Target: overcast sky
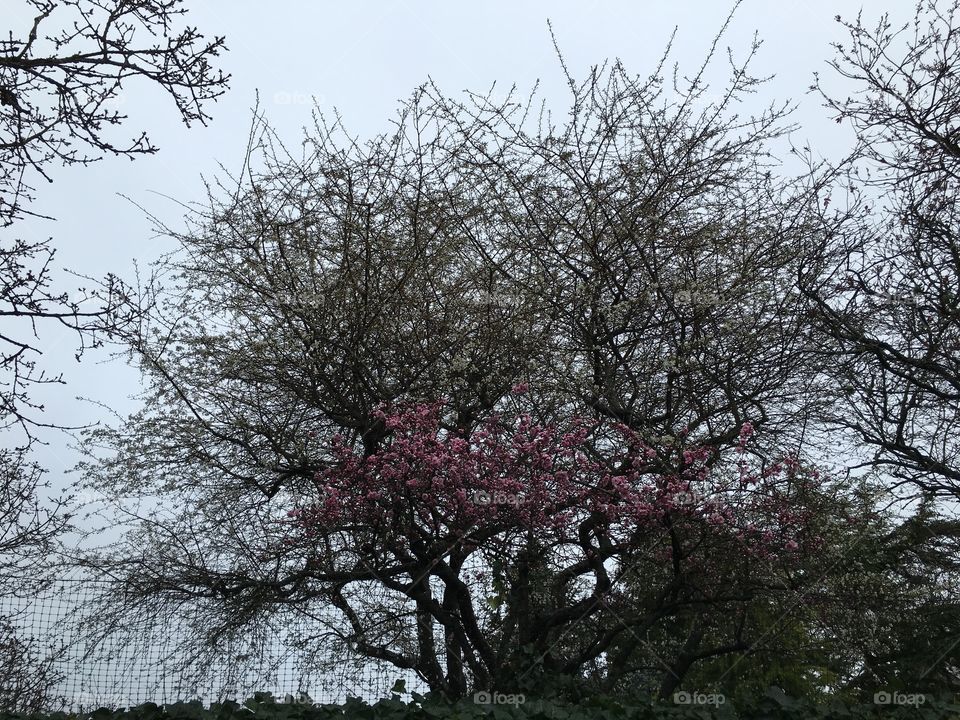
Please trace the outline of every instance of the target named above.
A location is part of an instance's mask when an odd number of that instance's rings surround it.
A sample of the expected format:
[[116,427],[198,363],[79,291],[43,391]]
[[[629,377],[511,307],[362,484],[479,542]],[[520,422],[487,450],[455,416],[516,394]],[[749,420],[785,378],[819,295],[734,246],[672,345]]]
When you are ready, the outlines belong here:
[[[236,170],[242,160],[257,90],[269,120],[284,140],[297,147],[314,103],[327,113],[337,108],[350,132],[365,138],[386,130],[399,102],[430,77],[448,94],[488,90],[493,82],[527,91],[538,78],[555,113],[566,108],[567,90],[547,27],[549,17],[570,71],[578,78],[606,59],[619,58],[631,73],[651,73],[674,28],[678,28],[673,54],[683,73],[694,75],[733,4],[722,0],[529,2],[314,2],[287,0],[187,0],[188,21],[207,36],[225,35],[228,48],[220,67],[233,76],[231,90],[208,110],[213,118],[208,127],[185,128],[169,100],[150,84],[132,84],[123,94],[121,108],[131,117],[121,135],[127,138],[146,128],[160,153],[133,161],[109,158],[92,166],[55,170],[55,184],[39,187],[37,209],[57,217],[57,221],[27,221],[14,227],[21,237],[37,240],[52,236],[57,251],[57,288],[72,291],[79,284],[59,270],[64,268],[101,278],[110,271],[133,284],[134,259],[143,267],[175,245],[152,232],[150,219],[119,194],[126,195],[168,224],[178,226],[184,211],[177,205],[204,199],[202,176],[215,177],[219,163]],[[807,92],[816,70],[833,81],[826,62],[833,54],[829,44],[846,38],[834,16],[854,17],[861,3],[841,0],[744,0],[721,44],[711,78],[725,78],[727,45],[742,59],[756,30],[764,42],[753,66],[755,74],[774,75],[756,107],[775,99],[797,101],[795,142],[836,158],[850,143],[849,130],[830,121],[817,96]],[[52,373],[63,372],[68,386],[36,390],[34,397],[46,403],[46,420],[69,425],[112,419],[104,409],[74,397],[87,396],[124,415],[137,408],[130,396],[139,391],[139,372],[101,350],[88,353],[79,365],[73,359],[75,338],[53,326],[41,327],[40,344],[48,354],[38,363]],[[51,445],[36,452],[55,487],[64,487],[76,477],[65,474],[78,460],[62,433],[44,433]],[[21,38],[29,26],[30,10],[24,0],[0,0],[11,29]],[[909,19],[912,2],[884,0],[870,4],[863,13],[871,21],[887,10],[900,25]]]

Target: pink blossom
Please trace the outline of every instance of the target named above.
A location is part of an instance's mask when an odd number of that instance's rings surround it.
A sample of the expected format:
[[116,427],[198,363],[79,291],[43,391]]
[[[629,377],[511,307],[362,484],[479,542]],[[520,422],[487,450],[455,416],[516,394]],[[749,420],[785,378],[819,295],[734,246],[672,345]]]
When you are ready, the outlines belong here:
[[[815,487],[828,479],[811,473],[796,457],[783,458],[762,473],[753,469],[746,454],[731,457],[740,473],[716,475],[706,461],[742,447],[754,431],[750,421],[742,425],[737,446],[726,450],[704,447],[678,439],[663,447],[649,447],[628,427],[572,418],[564,425],[536,425],[529,414],[503,418],[492,413],[466,438],[442,429],[443,401],[380,408],[378,416],[391,431],[389,442],[365,459],[361,449],[346,446],[341,435],[332,436],[332,464],[315,475],[320,497],[303,500],[304,508],[287,513],[307,538],[322,532],[360,527],[392,528],[394,542],[427,541],[448,548],[480,529],[490,547],[527,531],[549,536],[551,543],[579,545],[579,526],[592,510],[600,515],[598,527],[616,544],[640,536],[653,556],[664,541],[665,519],[669,514],[672,526],[704,540],[684,560],[692,566],[710,571],[708,548],[725,548],[763,558],[785,558],[799,548],[797,541],[782,538],[805,531],[805,548],[817,544],[807,527],[816,513],[794,493],[800,483],[792,480],[789,493],[781,477],[785,470]],[[663,461],[679,464],[674,470],[652,469],[646,461],[657,457],[659,448]],[[464,543],[465,552],[484,549]]]
[[742,424],[739,434],[738,441],[738,450],[743,451],[749,438],[754,434],[754,428],[752,423],[748,420]]

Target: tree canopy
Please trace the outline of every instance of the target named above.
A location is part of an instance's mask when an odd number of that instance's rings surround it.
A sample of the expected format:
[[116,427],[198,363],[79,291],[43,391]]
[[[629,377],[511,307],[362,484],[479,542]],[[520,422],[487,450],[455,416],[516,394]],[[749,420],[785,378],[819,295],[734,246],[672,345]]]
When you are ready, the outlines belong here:
[[[83,482],[113,497],[131,524],[124,540],[77,559],[116,578],[125,600],[104,622],[131,622],[153,605],[199,599],[208,611],[191,640],[207,650],[266,625],[280,612],[333,607],[340,613],[317,642],[314,669],[356,656],[412,670],[434,691],[456,698],[478,689],[635,692],[668,697],[681,688],[746,693],[774,683],[797,694],[869,696],[879,688],[957,689],[956,521],[941,500],[954,491],[952,345],[956,322],[948,130],[909,124],[919,102],[947,103],[953,33],[935,30],[953,17],[919,7],[932,24],[906,52],[943,53],[945,67],[918,59],[911,75],[929,94],[895,94],[902,106],[881,112],[883,89],[866,72],[880,61],[902,69],[883,23],[873,34],[853,22],[854,51],[839,49],[838,69],[863,87],[865,100],[842,107],[860,139],[848,157],[791,176],[776,157],[788,149],[790,103],[774,103],[749,120],[735,113],[736,100],[765,87],[749,69],[758,44],[732,65],[728,86],[708,97],[703,67],[690,79],[664,80],[669,48],[652,74],[636,77],[616,61],[593,68],[581,81],[568,72],[570,111],[558,122],[536,95],[450,97],[428,82],[402,104],[391,130],[363,144],[319,112],[297,157],[256,111],[242,173],[214,184],[184,232],[165,228],[182,246],[159,265],[177,283],[141,324],[121,329],[125,349],[144,369],[143,407],[121,425],[89,431]],[[843,438],[856,438],[878,452],[867,473],[827,471]],[[874,208],[849,185],[889,152],[885,207]],[[145,495],[160,501],[149,514],[135,507]],[[921,286],[904,304],[903,282]],[[917,196],[934,179],[937,192]]]

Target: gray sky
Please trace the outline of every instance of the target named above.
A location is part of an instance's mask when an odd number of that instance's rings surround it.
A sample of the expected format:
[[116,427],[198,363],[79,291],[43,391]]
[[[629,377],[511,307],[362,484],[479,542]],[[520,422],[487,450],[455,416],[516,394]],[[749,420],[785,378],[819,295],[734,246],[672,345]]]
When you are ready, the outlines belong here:
[[[297,147],[315,101],[323,111],[339,110],[348,129],[363,139],[387,129],[399,101],[430,76],[447,94],[488,90],[493,82],[527,92],[539,77],[543,94],[556,113],[566,109],[567,91],[546,24],[549,17],[572,75],[582,78],[591,65],[618,57],[630,72],[646,75],[653,70],[675,25],[678,29],[672,57],[680,63],[681,74],[694,75],[733,3],[714,0],[677,0],[673,2],[502,2],[473,3],[356,1],[348,3],[245,0],[188,0],[188,21],[207,36],[225,35],[228,48],[220,66],[233,77],[230,93],[207,109],[214,118],[208,127],[185,128],[168,99],[147,83],[127,87],[120,106],[131,118],[117,137],[129,137],[146,128],[160,153],[134,161],[110,157],[92,166],[54,170],[55,184],[39,186],[37,210],[57,216],[57,221],[26,221],[13,229],[28,240],[51,237],[58,251],[55,280],[59,289],[74,290],[78,283],[59,271],[64,268],[99,278],[111,271],[132,284],[134,259],[143,267],[174,246],[169,239],[155,237],[143,212],[117,194],[123,193],[172,226],[179,226],[183,210],[165,195],[185,203],[204,199],[202,175],[213,178],[220,162],[233,171],[241,163],[257,89],[269,120],[284,140]],[[756,109],[774,99],[798,101],[796,142],[834,158],[850,144],[849,130],[830,122],[816,95],[806,93],[815,70],[833,80],[825,61],[834,55],[828,43],[847,39],[835,16],[854,17],[861,3],[844,0],[744,0],[721,44],[711,77],[725,79],[727,45],[742,59],[756,30],[764,41],[753,66],[754,74],[773,75]],[[79,395],[92,398],[125,415],[137,407],[129,397],[140,389],[138,372],[103,351],[89,352],[79,365],[73,360],[74,337],[51,325],[41,328],[40,344],[47,353],[38,364],[54,373],[63,372],[68,386],[36,389],[33,397],[46,403],[48,421],[78,424],[112,419],[101,407],[74,399]],[[76,478],[64,473],[79,460],[62,433],[46,432],[49,447],[37,449],[37,458],[49,471],[48,479],[59,489]],[[871,21],[886,9],[899,25],[910,18],[912,2],[884,0],[871,3],[864,12]],[[24,0],[2,0],[11,26],[22,35],[31,15]]]

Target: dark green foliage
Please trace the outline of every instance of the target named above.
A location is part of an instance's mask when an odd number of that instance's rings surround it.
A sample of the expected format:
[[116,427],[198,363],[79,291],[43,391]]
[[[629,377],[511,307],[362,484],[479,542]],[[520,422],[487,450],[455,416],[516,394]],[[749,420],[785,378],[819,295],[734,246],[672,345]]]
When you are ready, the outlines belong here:
[[[910,718],[914,720],[954,720],[960,717],[960,704],[955,698],[927,696],[922,704],[885,705],[874,703],[849,703],[836,700],[819,704],[790,698],[777,688],[770,688],[765,694],[736,708],[726,703],[715,706],[674,704],[640,700],[629,703],[622,703],[603,696],[594,697],[575,704],[529,698],[521,704],[478,704],[470,697],[453,704],[413,692],[407,703],[397,693],[372,705],[353,697],[343,704],[278,703],[269,693],[258,693],[241,705],[234,701],[211,704],[207,709],[198,701],[161,706],[151,703],[113,711],[103,708],[82,715],[55,713],[45,715],[8,713],[0,714],[0,720],[205,720],[331,720],[336,717],[351,720],[427,720],[433,718],[448,720],[644,720],[686,720],[715,718],[722,720],[864,720],[870,718]],[[402,691],[402,683],[393,688]]]

